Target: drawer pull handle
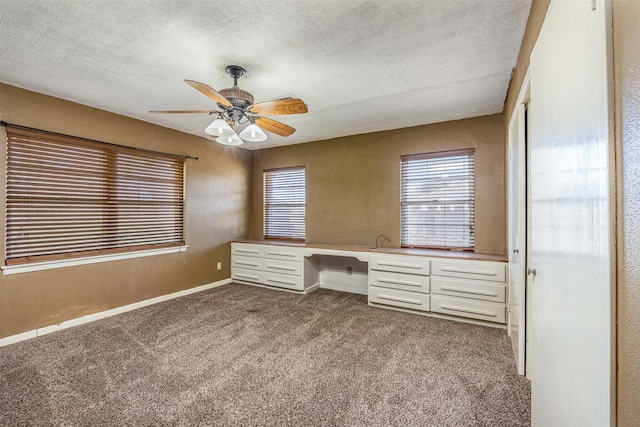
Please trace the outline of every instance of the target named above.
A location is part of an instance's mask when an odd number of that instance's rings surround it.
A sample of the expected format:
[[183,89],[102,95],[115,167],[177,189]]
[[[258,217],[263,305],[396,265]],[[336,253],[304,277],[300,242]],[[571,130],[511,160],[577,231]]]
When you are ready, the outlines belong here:
[[447,310],[462,312],[475,314],[492,317],[497,317],[496,313],[479,310],[470,309],[458,307],[451,306],[442,304],[440,307]]
[[296,271],[296,268],[294,267],[279,266],[273,265],[268,265],[268,268],[276,270],[292,271]]
[[451,272],[460,273],[473,274],[491,276],[497,276],[497,272],[491,272],[480,270],[457,269],[455,268],[445,268],[443,267],[439,269],[444,272]]
[[414,282],[410,282],[398,280],[387,279],[383,278],[379,278],[377,282],[384,283],[395,284],[409,286],[417,287],[421,287],[423,285],[422,284]]
[[248,253],[253,254],[257,254],[260,252],[256,250],[239,249],[235,249],[235,252]]
[[396,297],[383,295],[378,295],[378,299],[391,301],[400,302],[417,305],[422,305],[422,302],[418,300],[414,300],[410,299]]
[[236,277],[241,278],[245,278],[251,280],[258,281],[259,278],[254,276],[251,276],[243,274],[236,273],[235,276]]
[[250,266],[258,267],[260,265],[257,263],[248,262],[240,261],[235,261],[235,264],[241,265]]
[[446,286],[441,286],[441,289],[447,291],[465,293],[479,295],[494,297],[498,297],[498,294],[494,292],[483,291],[475,290],[471,290],[465,289]]
[[267,252],[268,255],[277,256],[294,257],[296,257],[296,254],[289,253],[275,252]]
[[398,263],[384,262],[378,261],[378,265],[382,266],[395,267],[405,268],[416,269],[420,269],[420,271],[423,267],[422,265],[410,264]]
[[289,285],[294,286],[296,285],[295,282],[286,281],[277,279],[270,278],[266,279],[270,282],[274,282]]

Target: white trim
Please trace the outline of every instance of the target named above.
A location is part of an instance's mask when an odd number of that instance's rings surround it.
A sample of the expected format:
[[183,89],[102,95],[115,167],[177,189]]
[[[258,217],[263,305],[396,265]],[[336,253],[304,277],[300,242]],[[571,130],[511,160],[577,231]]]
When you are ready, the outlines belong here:
[[151,249],[121,253],[85,257],[79,258],[60,260],[40,262],[26,264],[5,266],[1,266],[4,275],[18,274],[23,273],[52,269],[111,261],[129,259],[156,255],[185,252],[189,246],[185,245],[184,246],[158,249]]
[[323,289],[327,289],[332,290],[363,295],[368,295],[368,286],[352,286],[345,284],[341,284],[327,283],[321,282],[319,287]]
[[[517,99],[512,111],[507,132],[508,158],[506,162],[507,178],[507,233],[508,267],[506,284],[507,288],[507,334],[511,340],[512,308],[516,308],[518,312],[518,321],[520,326],[516,354],[514,354],[518,374],[523,375],[530,379],[530,375],[531,359],[531,350],[527,343],[530,339],[531,330],[528,326],[528,317],[527,306],[531,304],[530,291],[527,281],[529,277],[525,273],[528,260],[527,249],[527,216],[529,203],[527,186],[529,170],[528,147],[526,141],[529,136],[525,133],[523,141],[519,135],[514,135],[514,129],[524,125],[523,132],[527,132],[525,121],[521,111],[521,106],[526,106],[530,101],[530,69],[528,66],[518,94]],[[513,221],[511,199],[513,192],[511,176],[514,146],[518,146],[519,158],[518,172],[519,176],[519,183],[518,194],[522,193],[525,198],[522,209],[518,211],[518,203],[515,204],[519,223],[518,231],[520,246],[516,248],[511,247],[514,230],[512,230]],[[519,274],[522,281],[522,288],[519,294],[521,307],[512,307],[512,302],[516,296],[511,294],[511,284],[512,274]],[[520,259],[517,265],[512,261],[511,254],[514,249],[518,249]]]
[[237,279],[233,279],[233,282],[239,284],[258,287],[267,289],[280,291],[292,293],[302,295],[307,294],[314,291],[320,287],[320,283],[317,283],[308,287],[303,290],[290,289],[286,288],[279,287],[253,282],[245,281]]
[[512,111],[511,112],[508,129],[512,128],[515,122],[517,115],[518,108],[520,104],[525,104],[528,97],[529,99],[530,81],[530,71],[528,66],[520,88],[516,102]]
[[51,325],[7,337],[0,339],[0,347],[12,344],[61,330],[102,319],[151,305],[210,289],[232,283],[231,277],[223,280],[168,294],[137,302],[123,306],[65,321],[55,325]]

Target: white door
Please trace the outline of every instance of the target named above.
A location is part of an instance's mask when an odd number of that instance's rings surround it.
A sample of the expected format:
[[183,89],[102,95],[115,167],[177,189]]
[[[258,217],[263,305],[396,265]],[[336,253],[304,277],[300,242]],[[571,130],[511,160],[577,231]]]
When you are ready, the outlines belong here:
[[512,118],[509,128],[509,175],[508,179],[509,203],[509,275],[508,330],[511,340],[518,373],[524,376],[525,372],[525,327],[526,323],[525,308],[525,267],[526,255],[525,178],[525,104],[520,104]]
[[531,260],[529,267],[536,270],[531,272],[532,313],[529,325],[532,329],[532,426],[605,426],[611,424],[615,411],[612,402],[614,376],[612,372],[614,357],[613,338],[614,316],[613,301],[612,152],[613,143],[610,96],[611,32],[610,3],[603,0],[552,0],[531,58],[530,67],[531,97],[529,107]]

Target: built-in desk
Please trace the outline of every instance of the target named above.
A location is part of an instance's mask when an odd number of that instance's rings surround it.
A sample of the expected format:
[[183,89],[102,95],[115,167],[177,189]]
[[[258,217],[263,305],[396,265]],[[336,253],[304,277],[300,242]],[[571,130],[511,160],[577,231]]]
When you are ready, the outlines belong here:
[[368,295],[370,305],[380,307],[457,320],[466,319],[481,323],[489,322],[493,325],[506,323],[506,288],[507,266],[505,257],[491,254],[400,248],[370,248],[362,246],[347,246],[255,240],[232,241],[232,279],[242,283],[307,294],[319,287]]

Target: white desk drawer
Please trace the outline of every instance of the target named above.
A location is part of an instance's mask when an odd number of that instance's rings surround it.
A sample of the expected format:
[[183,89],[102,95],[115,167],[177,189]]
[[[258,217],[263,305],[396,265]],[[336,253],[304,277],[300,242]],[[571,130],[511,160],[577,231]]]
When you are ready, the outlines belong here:
[[279,259],[293,261],[302,261],[302,249],[297,247],[288,247],[276,245],[264,245],[264,249],[263,256],[266,258],[275,259]]
[[482,261],[453,260],[432,259],[432,275],[455,277],[498,282],[504,283],[506,280],[506,264],[498,262]]
[[232,267],[243,268],[241,269],[263,270],[263,259],[259,258],[248,257],[242,256],[232,256]]
[[506,309],[504,304],[499,304],[487,302],[475,301],[467,299],[458,298],[444,297],[437,295],[432,295],[431,300],[431,311],[433,312],[463,317],[478,319],[492,322],[505,323],[506,315]]
[[401,307],[416,310],[425,311],[429,311],[430,305],[430,297],[428,294],[411,292],[387,288],[381,288],[370,286],[369,289],[369,301],[374,303]]
[[232,272],[231,277],[236,280],[253,282],[258,283],[263,283],[263,272],[259,271],[239,268],[232,267],[231,272]]
[[450,278],[434,276],[431,279],[431,285],[432,293],[437,294],[448,295],[456,297],[462,297],[504,303],[506,300],[506,286],[504,285],[483,281],[455,278]]
[[263,280],[263,284],[272,286],[285,288],[299,290],[304,290],[304,285],[302,276],[294,276],[274,273],[268,272],[264,272]]
[[429,275],[429,259],[424,257],[408,256],[397,256],[377,254],[372,254],[370,257],[370,269],[374,270],[423,275]]
[[407,274],[382,271],[370,270],[369,284],[372,286],[397,289],[423,293],[429,293],[429,276]]
[[232,256],[239,255],[237,256],[259,257],[263,257],[263,246],[255,244],[241,243],[232,243],[231,252]]
[[268,259],[264,259],[263,266],[264,271],[272,272],[276,273],[300,276],[302,272],[302,263],[295,261],[289,261]]

